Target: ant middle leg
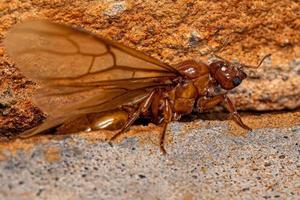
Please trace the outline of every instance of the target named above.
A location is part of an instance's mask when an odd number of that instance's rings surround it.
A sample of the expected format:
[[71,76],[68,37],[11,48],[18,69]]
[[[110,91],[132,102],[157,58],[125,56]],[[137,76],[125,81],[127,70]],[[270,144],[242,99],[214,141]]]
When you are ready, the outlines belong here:
[[166,151],[164,145],[165,135],[167,127],[167,126],[172,119],[172,115],[173,115],[171,106],[168,99],[165,99],[165,106],[163,114],[164,118],[163,117],[162,127],[163,129],[160,136],[160,148],[164,155],[165,153],[166,155]]

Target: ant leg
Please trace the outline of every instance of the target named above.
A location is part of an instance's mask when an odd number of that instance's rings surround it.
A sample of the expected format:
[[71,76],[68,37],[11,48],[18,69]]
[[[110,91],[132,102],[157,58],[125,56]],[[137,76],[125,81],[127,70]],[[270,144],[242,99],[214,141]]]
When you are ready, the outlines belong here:
[[230,99],[230,98],[225,95],[224,96],[224,102],[227,109],[230,113],[233,119],[238,125],[247,130],[252,131],[252,129],[245,124],[243,122],[234,105]]
[[234,105],[230,99],[226,94],[222,94],[224,95],[219,95],[211,98],[209,99],[205,98],[201,98],[199,99],[197,104],[199,108],[200,112],[214,107],[215,106],[223,102],[224,103],[226,108],[230,113],[231,116],[236,123],[243,128],[251,131],[252,129],[245,124],[243,122]]
[[141,114],[147,111],[152,103],[153,97],[156,91],[154,90],[153,90],[146,99],[142,101],[138,108],[138,109],[133,112],[132,113],[129,117],[129,118],[120,131],[119,131],[110,139],[111,141],[115,140],[124,132],[129,128],[140,115]]
[[166,149],[165,151],[164,145],[165,135],[168,123],[170,122],[172,118],[172,113],[173,115],[172,111],[171,106],[168,99],[165,99],[165,106],[163,116],[164,114],[164,121],[162,123],[163,130],[160,137],[160,148],[164,155],[165,153],[166,155]]
[[151,106],[151,111],[152,115],[151,117],[152,121],[156,124],[159,124],[160,117],[159,116],[159,107],[160,105],[161,93],[159,89],[158,92],[154,95],[153,100]]
[[220,56],[215,54],[211,54],[212,56],[220,60],[226,61],[227,63],[231,63],[231,62],[224,58]]

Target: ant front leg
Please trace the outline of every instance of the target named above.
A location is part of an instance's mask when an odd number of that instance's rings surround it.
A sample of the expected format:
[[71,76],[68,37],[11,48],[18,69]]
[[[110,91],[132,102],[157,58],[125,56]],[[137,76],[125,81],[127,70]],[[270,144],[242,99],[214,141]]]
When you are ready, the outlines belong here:
[[110,139],[111,141],[115,140],[124,132],[129,128],[140,115],[148,110],[152,102],[154,95],[156,91],[155,90],[151,92],[146,99],[142,101],[137,110],[133,111],[132,112],[129,117],[129,118],[120,131],[119,131]]
[[226,94],[222,94],[222,95],[215,96],[210,98],[203,97],[198,100],[197,104],[200,111],[203,111],[212,108],[217,105],[223,102],[226,108],[230,113],[231,116],[236,123],[243,128],[250,131],[253,130],[245,124],[243,122],[234,105],[230,99]]

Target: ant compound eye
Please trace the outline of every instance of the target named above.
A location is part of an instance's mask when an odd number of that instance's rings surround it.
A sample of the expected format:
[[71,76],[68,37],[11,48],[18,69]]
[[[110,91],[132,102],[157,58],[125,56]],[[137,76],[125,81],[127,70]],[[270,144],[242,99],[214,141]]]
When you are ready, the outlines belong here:
[[238,86],[242,81],[241,81],[240,77],[237,76],[233,78],[232,82],[234,86]]
[[222,66],[221,69],[222,72],[226,72],[227,68],[227,66]]

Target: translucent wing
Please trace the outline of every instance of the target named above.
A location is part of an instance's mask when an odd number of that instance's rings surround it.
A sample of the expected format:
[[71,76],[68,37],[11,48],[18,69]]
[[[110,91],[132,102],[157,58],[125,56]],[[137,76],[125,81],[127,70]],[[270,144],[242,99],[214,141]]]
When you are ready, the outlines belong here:
[[128,103],[137,103],[147,96],[150,91],[155,87],[171,84],[172,80],[180,74],[175,69],[166,64],[162,63],[135,50],[71,27],[46,21],[39,20],[35,21],[28,21],[14,27],[7,35],[4,42],[7,52],[16,63],[18,68],[27,76],[40,83],[41,87],[34,99],[36,105],[49,115],[49,118],[41,125],[24,133],[24,135],[32,135],[58,125],[66,121],[87,113],[100,112],[109,110]]

